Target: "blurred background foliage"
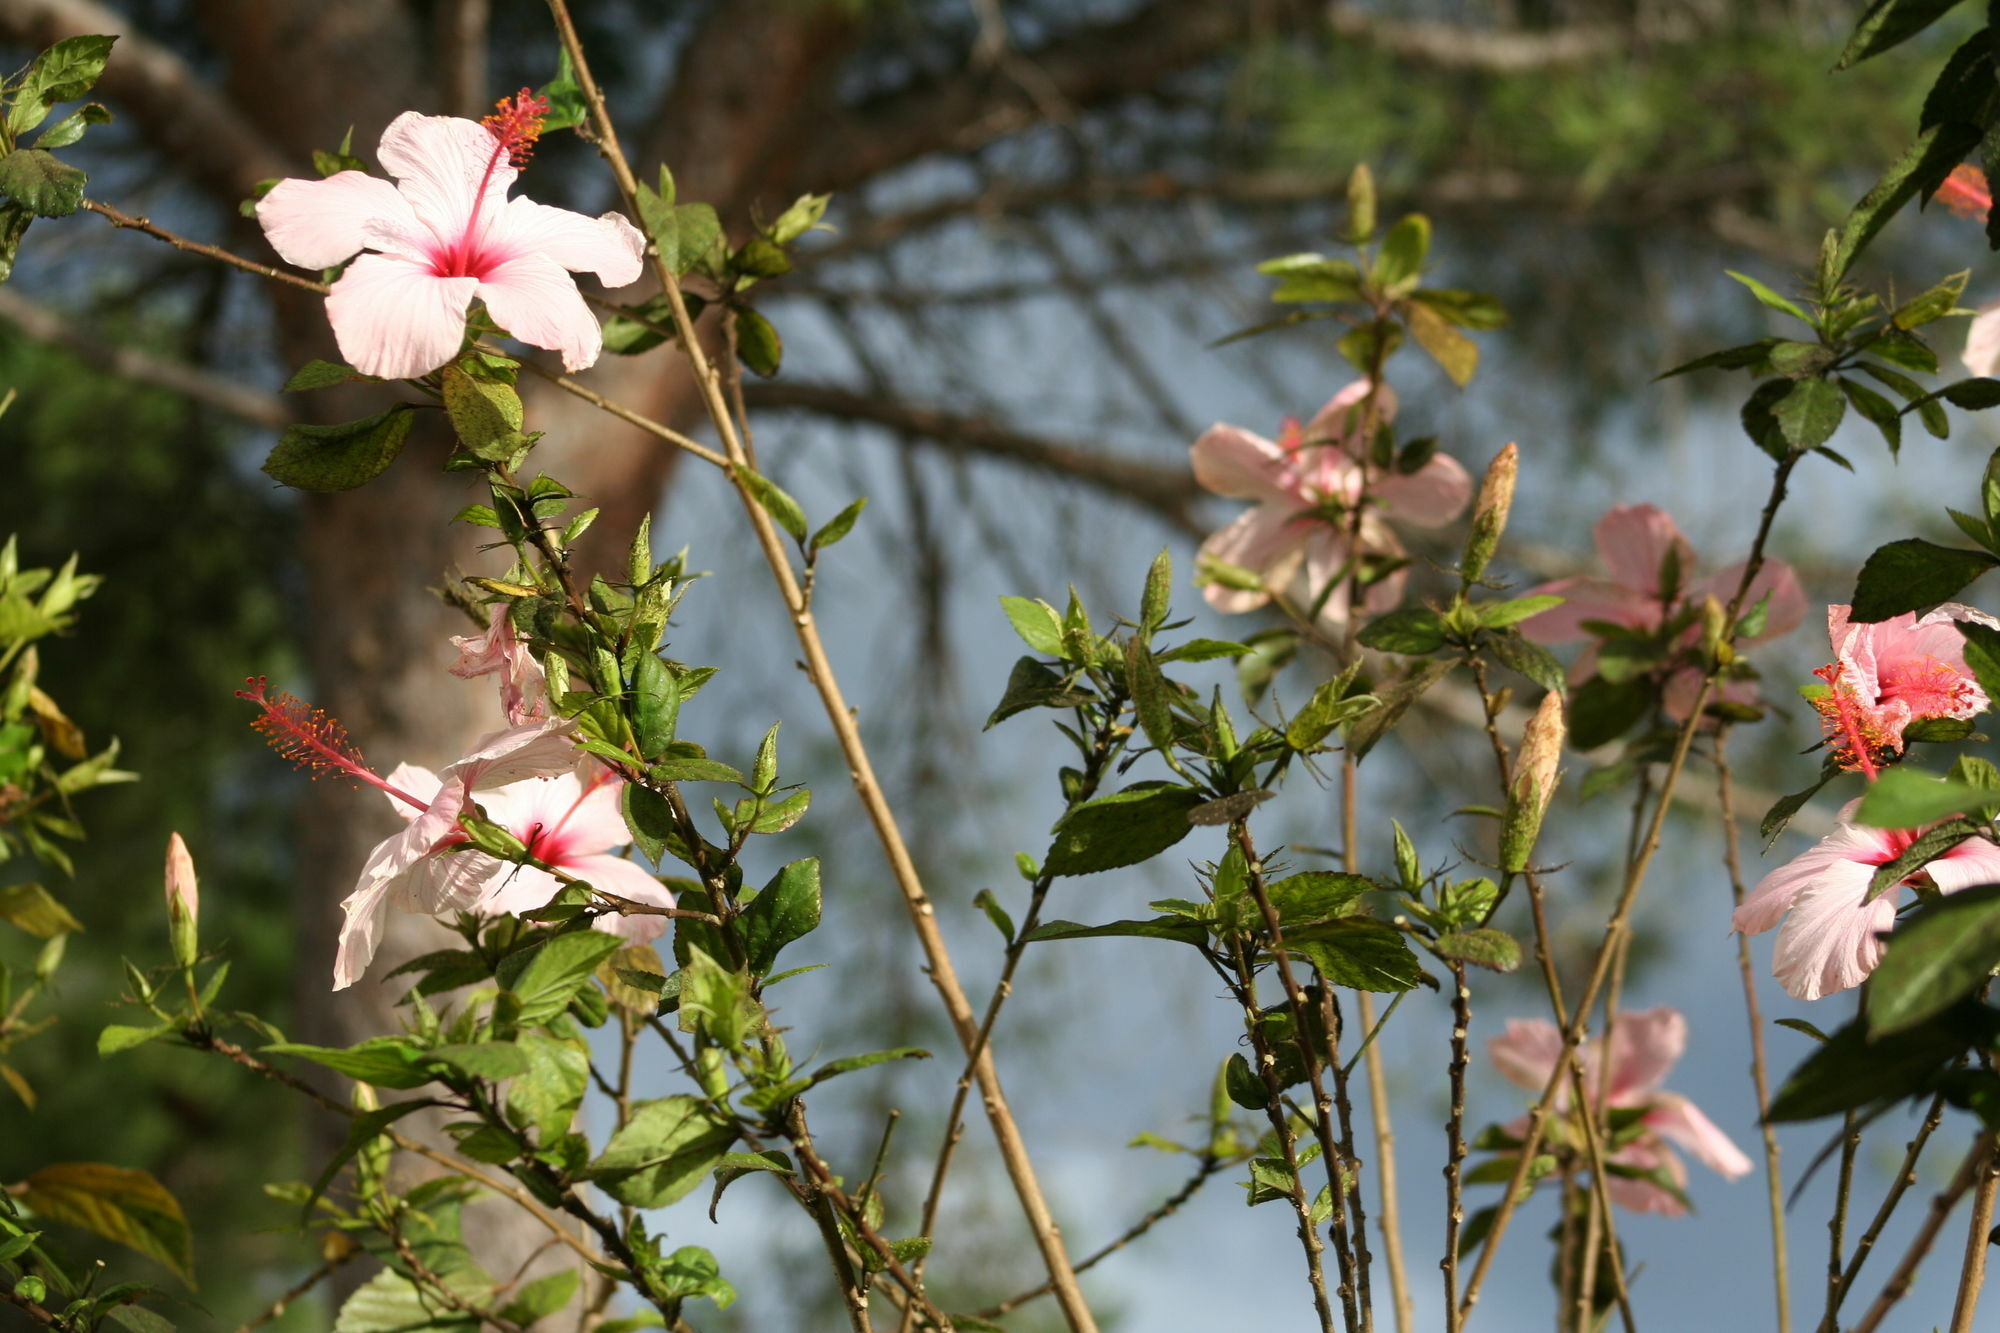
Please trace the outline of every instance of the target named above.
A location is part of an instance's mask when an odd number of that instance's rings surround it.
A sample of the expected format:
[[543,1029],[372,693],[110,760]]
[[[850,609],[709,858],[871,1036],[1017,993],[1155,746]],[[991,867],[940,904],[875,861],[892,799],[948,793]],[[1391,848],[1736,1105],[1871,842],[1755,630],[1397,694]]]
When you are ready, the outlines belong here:
[[[1073,578],[1096,609],[1129,609],[1146,558],[1165,540],[1185,554],[1210,517],[1186,473],[1185,444],[1214,416],[1269,433],[1284,412],[1308,413],[1344,379],[1325,339],[1300,331],[1213,353],[1205,344],[1265,312],[1252,260],[1326,245],[1347,171],[1372,163],[1391,208],[1432,214],[1446,283],[1497,291],[1514,313],[1467,400],[1407,365],[1410,435],[1436,428],[1475,471],[1507,437],[1528,448],[1521,535],[1568,549],[1520,562],[1528,580],[1588,563],[1582,532],[1618,487],[1680,452],[1734,409],[1732,383],[1694,379],[1633,399],[1655,372],[1691,354],[1763,332],[1762,315],[1716,275],[1748,266],[1779,284],[1911,134],[1926,74],[1957,34],[1946,24],[1906,55],[1828,74],[1859,5],[1845,0],[1445,0],[1430,4],[1069,0],[613,0],[581,7],[617,112],[671,146],[676,128],[643,122],[731,30],[823,23],[841,42],[819,92],[764,83],[755,96],[795,115],[841,109],[812,133],[837,225],[768,307],[789,345],[785,374],[752,390],[777,475],[827,513],[858,492],[877,501],[824,587],[905,817],[976,976],[987,967],[971,893],[1004,870],[1049,802],[1038,737],[977,739],[998,640],[992,591],[1052,596]],[[169,829],[183,832],[203,872],[204,939],[230,941],[235,1000],[290,1029],[317,976],[295,985],[301,932],[330,931],[326,906],[295,915],[301,783],[261,752],[230,692],[247,673],[322,687],[306,642],[327,611],[311,594],[314,511],[253,470],[284,403],[273,336],[318,307],[274,311],[254,284],[81,218],[38,226],[0,303],[0,384],[22,394],[0,425],[0,533],[17,532],[31,564],[67,557],[107,579],[73,637],[44,646],[44,677],[92,739],[116,733],[142,782],[94,797],[70,903],[85,925],[64,975],[66,1022],[22,1056],[44,1104],[0,1106],[0,1180],[52,1160],[98,1159],[154,1169],[194,1216],[205,1305],[233,1327],[300,1272],[302,1251],[259,1182],[314,1173],[298,1108],[270,1091],[156,1048],[100,1065],[93,1038],[126,956],[160,955],[159,860]],[[687,660],[728,664],[713,716],[740,749],[780,713],[799,749],[818,745],[774,623],[739,624],[724,608],[762,593],[731,574],[750,550],[654,472],[668,534],[721,576],[690,596]],[[112,22],[218,90],[255,126],[274,80],[242,38],[216,35],[247,10],[175,0],[16,0],[0,9],[0,58],[15,66],[52,35]],[[259,255],[226,190],[138,80],[109,90],[121,120],[90,143],[92,194]],[[553,71],[544,10],[526,0],[262,0],[275,28],[357,16],[428,35],[471,20],[483,58],[477,104]],[[920,1039],[942,1037],[906,942],[891,928],[842,936],[880,982],[814,1014],[830,1044],[893,1019]],[[1079,1003],[1074,986],[1034,954],[1003,1045],[1018,1083],[1043,1082],[1041,1126],[1067,1126],[1055,1026]],[[1873,279],[1910,285],[1975,261],[1977,228],[1934,217],[1879,246]],[[871,1152],[883,1111],[944,1087],[955,1068],[878,1079],[823,1120],[849,1157]],[[601,209],[605,186],[590,147],[561,135],[539,157],[529,187],[547,201]],[[1459,725],[1441,718],[1384,790],[1450,810]],[[861,886],[874,851],[843,824],[838,759],[821,747],[813,830]],[[901,156],[875,151],[873,113],[936,89],[954,124]],[[1840,532],[1785,552],[1828,594],[1865,546]],[[819,1283],[745,1300],[742,1327],[811,1309]],[[272,47],[270,61],[344,61],[338,79],[388,81],[351,52]],[[1014,1240],[1004,1208],[971,1203],[969,1233]],[[1680,511],[1694,538],[1741,530],[1741,514]],[[989,1297],[1012,1274],[970,1256],[957,1270]],[[411,85],[421,110],[447,109],[449,69]],[[718,104],[690,133],[717,135],[739,109]],[[1205,1072],[1163,1098],[1199,1109]],[[419,588],[439,571],[411,566],[396,575]],[[1135,1126],[1089,1125],[1094,1141]]]

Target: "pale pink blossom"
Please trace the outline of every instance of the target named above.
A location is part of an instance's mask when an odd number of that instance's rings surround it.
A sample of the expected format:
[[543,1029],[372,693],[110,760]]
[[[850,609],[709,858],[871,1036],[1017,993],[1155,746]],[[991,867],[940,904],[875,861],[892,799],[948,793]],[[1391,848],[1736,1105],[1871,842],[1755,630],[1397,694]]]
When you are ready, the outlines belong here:
[[497,863],[479,853],[452,854],[467,841],[458,818],[490,791],[533,778],[569,773],[579,758],[572,740],[573,724],[538,722],[509,728],[486,736],[466,755],[437,774],[405,763],[383,780],[359,765],[341,770],[381,789],[410,824],[402,831],[377,845],[362,868],[355,890],[340,904],[345,918],[339,937],[334,989],[345,989],[363,974],[379,946],[386,914],[391,909],[435,915],[476,907],[485,887],[482,871]]
[[1967,622],[2000,629],[2000,621],[1962,604],[1946,603],[1919,617],[1912,611],[1874,624],[1850,621],[1850,607],[1839,603],[1828,607],[1829,637],[1836,660],[1815,672],[1829,687],[1814,702],[1836,759],[1843,767],[1873,775],[1879,763],[1902,752],[1906,728],[1920,719],[1970,719],[1991,705],[1964,657],[1964,637],[1957,624]]
[[[1292,594],[1304,609],[1320,602],[1319,618],[1334,625],[1347,620],[1352,562],[1357,558],[1401,559],[1406,551],[1385,519],[1431,527],[1451,521],[1471,499],[1472,479],[1456,460],[1437,454],[1411,474],[1364,468],[1361,461],[1370,442],[1361,438],[1360,419],[1370,383],[1364,379],[1344,388],[1302,427],[1289,420],[1276,443],[1231,425],[1213,425],[1190,449],[1196,481],[1215,494],[1259,503],[1202,544],[1201,555],[1258,573],[1264,587],[1251,591],[1209,582],[1202,591],[1211,605],[1224,612],[1246,612],[1268,604],[1273,594]],[[1392,609],[1401,598],[1406,575],[1400,568],[1366,588],[1363,607],[1370,612]],[[1394,393],[1385,386],[1375,396],[1380,421],[1392,421],[1398,404]],[[1352,509],[1362,505],[1358,551],[1351,540]]]
[[461,349],[469,307],[480,299],[495,322],[522,342],[560,352],[566,370],[591,366],[602,349],[601,329],[569,274],[590,271],[609,288],[630,284],[641,275],[644,239],[628,221],[614,212],[595,218],[506,195],[539,125],[537,108],[526,92],[485,122],[405,112],[389,124],[376,156],[396,184],[349,169],[322,180],[285,179],[258,202],[256,215],[273,247],[287,262],[317,270],[348,263],[327,297],[327,312],[343,357],[358,370],[393,380],[423,375],[449,362]]
[[[1594,526],[1595,544],[1608,577],[1570,577],[1539,585],[1523,595],[1560,595],[1565,602],[1520,623],[1521,633],[1538,643],[1555,644],[1593,636],[1586,622],[1604,622],[1647,633],[1657,631],[1690,607],[1699,607],[1711,596],[1726,606],[1742,580],[1744,561],[1703,577],[1694,577],[1695,553],[1671,517],[1651,504],[1612,507]],[[1783,561],[1765,560],[1742,603],[1747,611],[1767,595],[1770,599],[1762,632],[1738,640],[1750,645],[1786,634],[1803,620],[1806,602],[1795,574]],[[1686,661],[1666,672],[1662,701],[1669,716],[1683,721],[1694,706],[1705,672]],[[1747,703],[1757,696],[1752,682],[1721,680],[1711,699]],[[1570,678],[1578,683],[1596,673],[1598,657],[1595,645],[1577,661]],[[1701,630],[1698,619],[1681,632],[1680,647],[1691,648],[1699,642]]]
[[450,639],[461,655],[447,670],[464,680],[499,672],[502,707],[510,723],[519,724],[547,716],[548,710],[545,671],[526,644],[519,639],[510,620],[508,603],[495,603],[487,630],[479,635],[454,636]]
[[[1684,1096],[1660,1090],[1666,1074],[1684,1053],[1687,1035],[1685,1018],[1675,1009],[1662,1007],[1647,1011],[1620,1013],[1613,1026],[1609,1070],[1602,1068],[1601,1042],[1589,1039],[1578,1052],[1583,1084],[1594,1106],[1641,1110],[1639,1135],[1610,1154],[1606,1163],[1642,1172],[1661,1172],[1680,1191],[1686,1183],[1686,1167],[1667,1145],[1675,1144],[1726,1178],[1735,1179],[1752,1171],[1752,1163],[1712,1121]],[[1556,1068],[1563,1047],[1560,1031],[1544,1019],[1511,1019],[1501,1035],[1488,1040],[1488,1052],[1498,1072],[1515,1084],[1539,1094]],[[1611,1200],[1632,1211],[1677,1216],[1686,1211],[1677,1194],[1647,1180],[1612,1174],[1604,1182]],[[1568,1079],[1556,1089],[1555,1109],[1558,1115],[1574,1114]],[[1525,1133],[1526,1118],[1507,1128],[1517,1138]]]
[[1851,801],[1838,813],[1835,831],[1806,852],[1769,872],[1733,913],[1733,928],[1749,935],[1780,927],[1773,957],[1773,972],[1788,993],[1806,1001],[1860,985],[1880,962],[1904,887],[1925,886],[1946,894],[1977,885],[2000,882],[2000,847],[1980,836],[1967,839],[1868,902],[1869,884],[1877,869],[1907,850],[1925,829],[1889,830],[1852,823],[1859,801]]

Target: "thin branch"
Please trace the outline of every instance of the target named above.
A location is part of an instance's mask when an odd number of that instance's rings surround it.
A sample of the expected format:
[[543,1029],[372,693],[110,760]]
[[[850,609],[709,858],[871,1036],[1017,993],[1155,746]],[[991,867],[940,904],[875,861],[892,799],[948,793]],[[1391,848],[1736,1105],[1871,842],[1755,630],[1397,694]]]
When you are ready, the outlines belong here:
[[328,285],[267,265],[243,258],[219,247],[193,241],[152,223],[148,218],[132,216],[108,204],[87,198],[81,201],[80,207],[100,215],[117,228],[138,230],[183,251],[200,255],[249,273],[321,295],[327,294],[330,289]]
[[1008,461],[1068,479],[1083,481],[1144,505],[1181,530],[1191,534],[1203,531],[1191,518],[1190,507],[1205,495],[1187,468],[1114,455],[1014,429],[977,416],[954,413],[845,389],[834,385],[783,381],[745,386],[745,403],[752,409],[795,409],[850,421],[865,422],[935,440],[941,444]]
[[1995,1152],[1991,1135],[1982,1130],[1950,1184],[1934,1198],[1925,1220],[1889,1281],[1861,1322],[1855,1326],[1853,1333],[1874,1333],[1890,1310],[1907,1292],[1922,1261],[1926,1257],[1949,1214],[1958,1202],[1973,1186],[1977,1178],[1988,1173]]
[[282,1316],[293,1303],[346,1264],[367,1252],[358,1245],[350,1245],[334,1257],[325,1261],[305,1278],[284,1293],[264,1311],[239,1327],[236,1333],[250,1333]]
[[1838,1310],[1859,1275],[1860,1270],[1905,1192],[1915,1184],[1917,1163],[1928,1141],[1941,1122],[1945,1100],[1941,1094],[1933,1098],[1925,1118],[1913,1138],[1906,1146],[1906,1152],[1899,1169],[1869,1225],[1858,1240],[1853,1254],[1833,1291],[1828,1310],[1820,1327],[1837,1327]]
[[1979,1172],[1968,1230],[1963,1264],[1949,1333],[1973,1333],[1973,1322],[1985,1277],[1987,1252],[1991,1243],[1996,1187],[2000,1187],[2000,1162],[1990,1152]]

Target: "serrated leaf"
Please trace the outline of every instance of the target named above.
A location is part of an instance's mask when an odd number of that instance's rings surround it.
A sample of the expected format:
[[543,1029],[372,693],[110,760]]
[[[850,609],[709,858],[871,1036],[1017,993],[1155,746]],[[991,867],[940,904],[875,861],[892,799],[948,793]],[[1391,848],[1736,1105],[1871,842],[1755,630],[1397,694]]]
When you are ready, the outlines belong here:
[[1987,552],[1944,547],[1912,537],[1878,547],[1863,564],[1852,599],[1852,619],[1857,622],[1873,623],[1949,600],[1968,584],[2000,563],[2000,559]]
[[284,485],[315,492],[336,492],[354,489],[375,478],[393,462],[406,442],[412,424],[412,410],[408,404],[398,404],[381,413],[355,421],[333,425],[296,424],[285,431],[260,470]]
[[1194,788],[1179,785],[1143,784],[1072,807],[1055,826],[1053,840],[1044,862],[1045,872],[1059,876],[1082,875],[1142,862],[1178,843],[1193,830],[1187,814],[1204,799]]
[[38,217],[62,217],[75,213],[81,201],[87,178],[83,171],[60,161],[47,151],[37,148],[16,150],[0,159],[0,192]]
[[769,971],[783,948],[818,927],[823,907],[819,859],[806,857],[783,867],[743,910],[737,921],[752,974],[759,976]]
[[116,39],[115,35],[86,34],[64,38],[40,53],[14,90],[7,114],[7,129],[16,137],[40,124],[53,104],[74,100],[91,90],[103,72]]

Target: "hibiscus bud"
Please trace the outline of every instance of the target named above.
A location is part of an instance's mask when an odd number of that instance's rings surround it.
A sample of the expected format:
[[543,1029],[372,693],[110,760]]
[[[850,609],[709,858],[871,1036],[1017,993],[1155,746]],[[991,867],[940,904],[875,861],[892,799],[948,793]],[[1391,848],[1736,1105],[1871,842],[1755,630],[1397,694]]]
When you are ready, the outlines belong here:
[[1734,652],[1728,641],[1728,623],[1726,609],[1716,597],[1709,595],[1702,606],[1701,637],[1703,657],[1709,664],[1726,665],[1734,659]]
[[1499,453],[1488,468],[1479,491],[1461,567],[1462,576],[1469,581],[1479,579],[1494,552],[1508,520],[1518,475],[1518,448],[1511,441]]
[[1355,166],[1347,183],[1348,235],[1351,242],[1360,243],[1371,238],[1376,228],[1377,198],[1371,170],[1364,162]]
[[509,829],[471,812],[460,814],[459,825],[473,846],[499,860],[514,862],[524,862],[528,855],[527,845]]
[[1552,690],[1545,697],[1527,724],[1517,758],[1515,776],[1508,795],[1501,836],[1501,869],[1511,873],[1525,869],[1558,779],[1558,766],[1567,734],[1561,696]]
[[198,881],[192,858],[178,832],[170,834],[165,864],[164,885],[173,954],[177,963],[184,967],[191,966],[198,956],[197,923],[199,902]]

